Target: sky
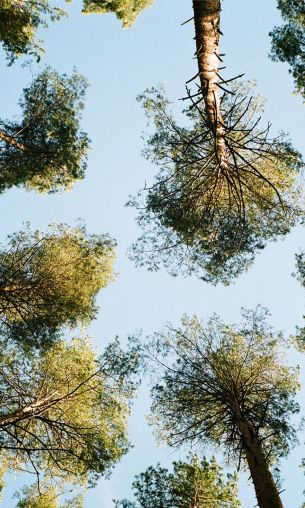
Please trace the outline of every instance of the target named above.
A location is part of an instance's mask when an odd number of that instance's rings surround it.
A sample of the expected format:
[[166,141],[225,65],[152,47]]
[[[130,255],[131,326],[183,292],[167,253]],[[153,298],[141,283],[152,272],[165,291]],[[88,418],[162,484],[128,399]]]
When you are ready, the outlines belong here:
[[[123,30],[114,15],[81,15],[81,2],[77,0],[67,7],[70,16],[40,33],[45,41],[46,53],[39,65],[34,62],[25,65],[25,58],[7,68],[4,55],[0,52],[1,78],[1,117],[12,119],[18,112],[18,96],[38,71],[49,65],[61,72],[71,73],[75,66],[90,82],[82,124],[92,140],[86,177],[68,193],[52,195],[40,195],[20,189],[8,191],[1,196],[0,240],[4,242],[7,235],[20,229],[25,221],[30,221],[34,228],[45,229],[51,220],[73,224],[81,217],[91,233],[109,233],[117,242],[116,281],[99,295],[100,313],[90,328],[91,338],[100,350],[117,334],[124,342],[127,336],[141,329],[144,337],[160,329],[168,322],[178,325],[181,314],[196,314],[204,320],[216,311],[225,322],[239,321],[241,307],[252,308],[261,303],[271,310],[271,325],[288,333],[294,333],[295,326],[302,323],[305,292],[294,277],[294,255],[304,244],[304,229],[298,227],[286,239],[271,244],[257,256],[252,268],[229,287],[209,285],[193,277],[170,277],[163,268],[155,274],[138,268],[127,258],[127,250],[139,235],[134,210],[125,206],[129,198],[151,180],[157,169],[142,157],[143,142],[142,135],[146,128],[146,119],[135,97],[145,89],[163,83],[176,111],[180,111],[185,82],[196,73],[193,24],[180,25],[192,16],[191,0],[156,0],[152,7],[142,13],[132,28]],[[270,50],[269,30],[281,22],[275,0],[223,0],[221,52],[225,53],[226,72],[229,77],[245,72],[245,79],[256,80],[258,92],[266,99],[264,119],[271,122],[274,132],[284,131],[289,133],[295,147],[304,153],[305,110],[301,99],[292,94],[293,84],[286,65],[272,62],[268,57]],[[112,500],[130,496],[130,486],[135,474],[158,462],[168,466],[174,459],[186,457],[187,449],[175,451],[158,446],[145,417],[149,411],[149,395],[145,382],[134,404],[130,425],[130,438],[134,446],[116,467],[110,480],[100,480],[96,488],[85,495],[85,508],[112,508]],[[298,508],[303,500],[304,476],[300,464],[305,451],[301,435],[299,445],[282,464],[283,490],[282,498],[286,508]],[[247,474],[241,474],[240,493],[244,508],[252,508],[256,503]],[[10,475],[3,496],[3,507],[14,508],[17,502],[10,498],[16,487],[22,484],[23,478]],[[304,357],[292,352],[289,361],[305,366]],[[216,450],[219,461],[223,456]]]

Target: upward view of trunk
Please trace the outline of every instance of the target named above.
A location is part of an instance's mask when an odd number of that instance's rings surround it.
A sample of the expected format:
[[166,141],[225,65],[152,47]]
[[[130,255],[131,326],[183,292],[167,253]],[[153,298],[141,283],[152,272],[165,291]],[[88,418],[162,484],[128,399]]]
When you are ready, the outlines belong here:
[[259,508],[284,508],[276,486],[269,468],[260,442],[257,436],[251,428],[246,422],[239,422],[238,427],[240,431],[248,465],[255,490]]
[[227,165],[227,154],[225,138],[225,129],[223,123],[223,119],[220,107],[220,101],[218,83],[219,79],[218,75],[218,71],[220,59],[219,54],[220,22],[221,0],[193,0],[194,21],[195,25],[196,52],[198,64],[198,71],[200,79],[202,93],[208,120],[211,129],[215,137],[215,146],[219,164],[221,168],[225,169]]

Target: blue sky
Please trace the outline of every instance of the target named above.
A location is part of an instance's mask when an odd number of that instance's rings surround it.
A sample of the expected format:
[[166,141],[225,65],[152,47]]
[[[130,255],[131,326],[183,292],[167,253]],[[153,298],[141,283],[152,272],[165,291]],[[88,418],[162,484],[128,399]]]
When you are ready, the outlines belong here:
[[[270,245],[257,257],[253,267],[230,287],[213,287],[194,278],[171,277],[163,270],[150,274],[144,269],[136,269],[125,253],[138,234],[134,211],[124,206],[129,196],[136,193],[153,176],[156,169],[141,157],[142,144],[141,135],[146,126],[144,115],[134,98],[146,88],[162,82],[178,110],[182,104],[177,100],[184,94],[184,82],[195,74],[193,23],[181,27],[181,23],[192,16],[191,0],[159,0],[142,14],[131,29],[123,30],[113,15],[80,15],[81,1],[75,0],[72,6],[67,6],[71,16],[43,31],[46,53],[40,65],[23,66],[21,61],[8,68],[1,53],[2,85],[1,116],[10,118],[18,112],[17,102],[21,91],[31,80],[31,72],[35,73],[45,65],[51,65],[61,72],[70,73],[74,66],[87,77],[90,84],[83,119],[83,128],[88,131],[92,141],[86,178],[70,192],[61,195],[41,196],[22,190],[10,190],[1,197],[1,240],[28,221],[43,230],[52,219],[73,224],[81,216],[90,232],[108,233],[117,240],[117,280],[99,295],[100,313],[89,332],[99,349],[116,334],[123,338],[139,329],[148,334],[159,329],[168,321],[177,324],[182,313],[197,314],[205,319],[215,311],[227,322],[238,321],[241,306],[252,308],[259,303],[268,307],[272,312],[271,322],[277,328],[291,334],[304,315],[304,291],[291,275],[294,269],[294,255],[304,244],[304,229],[297,228],[284,240]],[[295,146],[300,150],[304,150],[305,110],[300,98],[292,95],[293,84],[285,65],[271,62],[268,56],[271,44],[267,34],[280,20],[275,0],[223,0],[222,30],[224,34],[221,44],[229,77],[245,72],[245,78],[257,80],[257,89],[266,99],[264,118],[272,122],[274,131],[283,130],[289,132]],[[128,497],[133,476],[157,461],[167,465],[175,458],[185,456],[186,450],[175,452],[166,448],[158,448],[145,419],[150,404],[147,390],[144,386],[135,403],[130,425],[130,435],[134,448],[115,469],[110,480],[101,480],[96,489],[88,492],[85,507],[110,508],[112,498]],[[305,453],[302,437],[300,445],[283,464],[284,487],[283,500],[286,508],[297,508],[303,499],[304,477],[299,465]],[[253,489],[246,476],[242,474],[241,493],[245,508],[254,507]],[[9,499],[20,478],[10,477],[2,506],[10,508],[17,504]],[[304,365],[303,357],[293,353],[290,360]]]

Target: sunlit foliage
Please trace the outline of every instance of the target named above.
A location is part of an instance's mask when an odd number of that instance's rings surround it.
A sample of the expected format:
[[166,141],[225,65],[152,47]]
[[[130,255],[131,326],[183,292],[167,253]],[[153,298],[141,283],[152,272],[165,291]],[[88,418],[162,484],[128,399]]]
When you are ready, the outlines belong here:
[[152,4],[154,0],[83,0],[83,13],[100,13],[104,14],[109,13],[115,13],[117,17],[122,23],[123,27],[128,27],[132,25],[135,21],[140,12]]
[[116,508],[229,508],[239,508],[241,505],[238,500],[237,479],[235,475],[225,477],[221,468],[213,458],[210,462],[205,459],[199,461],[198,456],[192,456],[188,462],[177,461],[173,463],[173,473],[159,465],[156,467],[150,466],[145,472],[138,475],[133,483],[133,493],[136,499],[135,502],[124,500],[116,502]]
[[84,77],[75,73],[70,77],[59,74],[48,67],[33,80],[32,84],[23,90],[23,96],[20,101],[21,114],[19,120],[10,121],[0,120],[0,192],[14,186],[20,186],[40,192],[55,192],[70,189],[75,181],[83,178],[86,167],[86,157],[89,141],[87,134],[80,130],[80,113],[84,106],[83,101],[87,84]]
[[34,55],[39,61],[42,51],[41,41],[35,37],[37,30],[42,27],[46,27],[48,20],[53,21],[60,19],[64,15],[64,11],[56,6],[50,6],[49,0],[1,0],[0,7],[0,40],[7,55],[10,64],[19,56],[23,54]]
[[113,466],[129,448],[126,427],[130,401],[134,393],[135,385],[133,377],[137,369],[138,357],[137,350],[131,346],[127,352],[122,351],[117,342],[111,343],[99,359],[88,340],[75,339],[69,342],[59,341],[45,352],[39,354],[22,351],[13,343],[1,349],[0,384],[1,401],[0,406],[0,430],[1,458],[9,462],[9,468],[13,470],[26,470],[43,475],[45,479],[58,479],[84,485],[93,484],[102,475],[107,475]]
[[278,7],[285,22],[282,26],[276,27],[270,34],[272,38],[272,51],[271,55],[274,60],[287,63],[290,67],[289,72],[293,75],[296,91],[305,98],[305,8],[305,4],[303,0],[278,0]]
[[268,242],[286,234],[303,213],[299,200],[301,191],[296,180],[302,164],[300,154],[293,149],[283,134],[276,138],[269,138],[269,126],[264,130],[259,129],[258,124],[261,105],[258,98],[249,98],[249,86],[244,87],[236,86],[235,94],[224,95],[221,102],[222,114],[227,129],[225,136],[227,159],[225,163],[219,161],[215,147],[215,139],[206,117],[204,106],[197,105],[186,110],[185,127],[179,126],[169,108],[169,102],[162,90],[151,89],[139,97],[149,119],[154,125],[155,131],[148,139],[145,155],[152,162],[159,166],[160,170],[153,185],[141,192],[138,197],[130,202],[139,209],[138,222],[145,232],[134,246],[132,255],[139,266],[145,264],[151,269],[158,269],[162,262],[174,276],[180,272],[187,274],[196,273],[202,279],[214,283],[229,283],[252,263],[255,255]]
[[24,343],[40,345],[54,338],[63,326],[74,327],[80,324],[87,325],[95,316],[97,311],[96,296],[99,290],[107,285],[113,279],[114,242],[105,235],[89,235],[83,226],[69,227],[65,225],[52,225],[46,233],[38,231],[31,232],[29,228],[9,236],[7,245],[0,247],[0,317],[9,334]]
[[196,318],[183,318],[181,328],[175,329],[170,327],[161,334],[157,334],[153,343],[149,350],[149,355],[159,358],[155,366],[160,368],[161,382],[153,388],[153,411],[160,428],[161,435],[172,445],[179,445],[185,442],[208,442],[222,447],[233,457],[244,456],[245,450],[239,423],[244,420],[259,438],[269,460],[288,453],[289,443],[295,436],[293,429],[289,423],[289,415],[297,411],[298,407],[293,398],[298,386],[296,371],[286,366],[281,357],[282,336],[274,333],[266,323],[266,314],[264,310],[252,312],[244,312],[244,321],[239,325],[230,326],[223,323],[215,315],[205,325]]
[[[297,278],[303,287],[305,288],[305,252],[303,251],[296,255],[296,264],[297,272],[296,274]],[[305,350],[305,327],[298,327],[296,339],[296,345],[298,349],[304,352]]]
[[54,486],[50,485],[43,485],[43,488],[40,484],[39,490],[35,484],[34,486],[26,487],[22,490],[22,494],[18,494],[19,500],[15,508],[83,508],[83,499],[81,495],[69,499],[69,500],[62,502],[58,490]]

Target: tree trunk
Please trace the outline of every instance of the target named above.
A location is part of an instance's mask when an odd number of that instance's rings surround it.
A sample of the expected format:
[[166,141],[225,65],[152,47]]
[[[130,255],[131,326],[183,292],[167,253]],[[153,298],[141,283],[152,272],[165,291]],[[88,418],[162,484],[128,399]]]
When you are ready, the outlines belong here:
[[27,150],[26,146],[20,143],[12,136],[10,136],[6,134],[2,131],[0,129],[0,139],[1,139],[12,146],[14,146],[20,150],[22,151],[26,151]]
[[238,427],[240,431],[248,465],[255,490],[259,508],[284,508],[282,503],[276,486],[269,468],[260,442],[257,436],[247,422],[239,422]]
[[224,123],[220,107],[220,101],[218,88],[218,84],[219,48],[220,24],[221,0],[193,0],[194,21],[195,25],[196,53],[198,64],[198,69],[204,103],[209,124],[215,137],[215,145],[219,166],[226,170],[228,157],[226,148]]

